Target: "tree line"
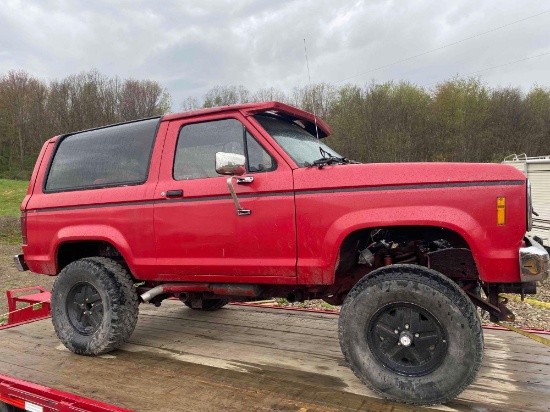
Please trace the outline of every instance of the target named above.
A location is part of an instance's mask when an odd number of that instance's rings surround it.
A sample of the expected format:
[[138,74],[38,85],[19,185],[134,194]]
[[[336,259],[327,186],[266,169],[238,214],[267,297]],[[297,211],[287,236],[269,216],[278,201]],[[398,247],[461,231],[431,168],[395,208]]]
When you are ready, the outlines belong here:
[[[513,153],[526,153],[530,156],[550,155],[550,88],[535,86],[527,93],[516,87],[489,87],[477,78],[455,78],[428,88],[405,82],[368,83],[363,86],[320,83],[284,91],[271,87],[251,91],[243,86],[215,86],[199,97],[187,97],[178,109],[186,110],[257,101],[281,101],[317,114],[331,126],[334,134],[325,141],[339,153],[361,162],[400,162],[423,161],[496,162]],[[158,82],[105,76],[95,70],[48,82],[21,71],[13,71],[0,76],[0,178],[28,179],[38,153],[44,141],[58,134],[167,113],[171,108],[171,95]]]
[[192,97],[185,99],[181,108],[185,110],[246,102],[275,100],[287,103],[317,114],[331,126],[333,133],[325,142],[341,154],[362,162],[407,162],[430,161],[469,162],[500,162],[507,155],[525,153],[529,156],[539,156],[550,155],[550,88],[535,86],[527,93],[516,87],[489,87],[477,78],[456,78],[436,84],[433,88],[426,88],[406,82],[369,83],[363,86],[346,84],[340,86],[324,83],[294,88],[289,94],[273,88],[265,88],[252,93],[242,86],[217,86],[211,89],[200,99]]
[[87,72],[47,82],[37,78],[24,71],[12,71],[4,75],[0,75],[0,178],[25,179],[29,178],[38,154],[44,142],[55,135],[167,113],[171,106],[171,96],[159,83],[148,80],[122,79],[116,77],[109,77],[93,70]]

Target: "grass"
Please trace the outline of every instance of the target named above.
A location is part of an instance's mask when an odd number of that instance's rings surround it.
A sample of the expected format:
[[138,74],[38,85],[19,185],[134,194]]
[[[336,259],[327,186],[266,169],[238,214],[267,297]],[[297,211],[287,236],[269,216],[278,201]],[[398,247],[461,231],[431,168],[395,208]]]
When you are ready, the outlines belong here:
[[21,203],[26,194],[28,185],[28,181],[21,181],[0,179],[0,242],[11,244],[20,244],[21,240],[20,226],[19,221]]
[[0,218],[0,243],[4,244],[21,245],[21,234],[19,218],[12,216],[4,216]]
[[20,213],[20,206],[24,197],[25,197],[29,183],[27,181],[23,181],[0,179],[0,217],[8,216],[19,217]]
[[338,307],[327,303],[322,301],[321,306],[324,310],[337,311],[338,309]]

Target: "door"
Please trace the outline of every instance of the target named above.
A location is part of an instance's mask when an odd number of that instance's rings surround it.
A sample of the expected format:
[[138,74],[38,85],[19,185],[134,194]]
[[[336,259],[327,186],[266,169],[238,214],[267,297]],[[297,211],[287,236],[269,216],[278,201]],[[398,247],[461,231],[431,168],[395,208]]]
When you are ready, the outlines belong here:
[[[292,170],[247,122],[239,112],[230,117],[208,116],[199,121],[195,118],[172,121],[169,125],[155,198],[154,222],[157,251],[157,266],[160,279],[188,281],[199,280],[268,283],[293,283],[296,275],[296,230]],[[250,215],[238,215],[236,206],[230,194],[226,176],[218,175],[215,170],[215,152],[238,153],[247,157],[247,171],[244,176],[253,177],[253,182],[238,184],[233,177],[233,183],[239,201],[242,207],[251,211]]]

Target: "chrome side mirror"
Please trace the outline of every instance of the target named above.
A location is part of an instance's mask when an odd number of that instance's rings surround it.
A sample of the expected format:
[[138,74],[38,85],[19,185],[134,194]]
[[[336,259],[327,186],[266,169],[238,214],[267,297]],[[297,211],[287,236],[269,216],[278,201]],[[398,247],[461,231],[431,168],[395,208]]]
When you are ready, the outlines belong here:
[[233,153],[217,152],[215,159],[215,169],[218,174],[227,175],[234,175],[238,176],[242,175],[247,171],[245,166],[246,160],[244,155]]
[[217,152],[215,160],[216,164],[216,173],[224,175],[230,175],[227,179],[227,184],[237,210],[237,215],[242,216],[250,215],[252,210],[244,209],[242,208],[238,200],[233,184],[232,180],[236,177],[237,183],[250,183],[254,181],[253,177],[237,177],[235,176],[242,176],[246,171],[245,164],[246,160],[244,155],[237,154],[233,153]]

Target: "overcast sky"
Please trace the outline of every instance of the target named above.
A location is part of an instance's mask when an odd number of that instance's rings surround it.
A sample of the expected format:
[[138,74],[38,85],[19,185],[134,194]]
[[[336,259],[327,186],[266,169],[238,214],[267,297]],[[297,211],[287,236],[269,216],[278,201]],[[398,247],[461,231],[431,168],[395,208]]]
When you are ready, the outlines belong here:
[[[348,83],[364,84],[371,81],[406,80],[424,86],[459,75],[473,74],[479,76],[491,86],[515,86],[527,91],[535,84],[550,88],[550,2],[509,0],[405,1],[374,0],[370,1],[286,0],[271,1],[95,0],[91,1],[37,0],[2,0],[0,11],[0,74],[19,68],[48,81],[95,68],[105,75],[155,80],[168,89],[172,96],[174,110],[178,110],[184,97],[199,96],[215,85],[243,85],[253,92],[259,88],[273,86],[286,91],[308,84],[304,50],[306,38],[312,82]],[[380,67],[504,26],[508,26],[409,60],[376,70]],[[522,60],[527,60],[488,70],[484,69]]]

